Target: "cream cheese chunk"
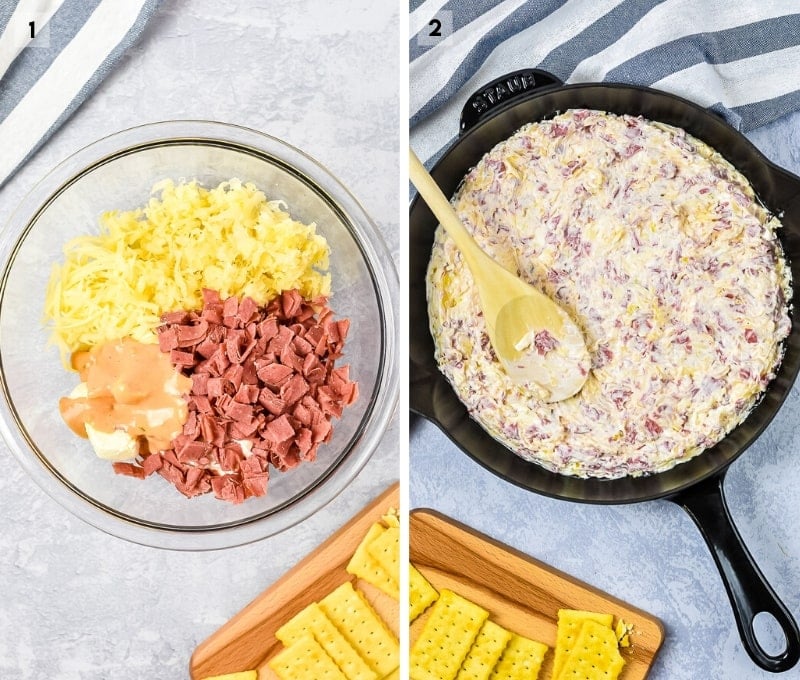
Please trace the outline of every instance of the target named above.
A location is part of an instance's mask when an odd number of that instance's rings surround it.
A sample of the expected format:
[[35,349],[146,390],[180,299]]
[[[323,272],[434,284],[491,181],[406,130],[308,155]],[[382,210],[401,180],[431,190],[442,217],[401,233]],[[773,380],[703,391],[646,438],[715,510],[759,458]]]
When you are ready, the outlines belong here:
[[89,441],[96,454],[100,458],[113,461],[123,461],[136,458],[139,452],[139,442],[123,429],[117,429],[110,433],[101,431],[86,423],[85,427]]

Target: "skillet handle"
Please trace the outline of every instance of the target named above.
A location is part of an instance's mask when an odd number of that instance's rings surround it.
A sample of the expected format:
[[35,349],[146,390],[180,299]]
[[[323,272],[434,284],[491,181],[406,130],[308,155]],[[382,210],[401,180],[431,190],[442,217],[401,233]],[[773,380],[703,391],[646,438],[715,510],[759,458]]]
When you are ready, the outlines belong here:
[[464,133],[473,127],[501,105],[513,100],[532,91],[548,87],[557,87],[563,85],[563,81],[546,71],[532,68],[519,70],[500,77],[492,81],[470,96],[463,108],[460,119],[460,134]]
[[[746,651],[757,665],[770,672],[783,672],[793,667],[800,658],[800,631],[795,620],[766,580],[744,544],[734,524],[725,499],[723,484],[725,475],[724,471],[698,483],[670,498],[674,502],[683,507],[696,523],[711,551],[722,578],[731,603],[738,630]],[[773,616],[785,636],[785,648],[780,654],[772,655],[766,652],[757,640],[753,624],[754,618],[763,611]]]

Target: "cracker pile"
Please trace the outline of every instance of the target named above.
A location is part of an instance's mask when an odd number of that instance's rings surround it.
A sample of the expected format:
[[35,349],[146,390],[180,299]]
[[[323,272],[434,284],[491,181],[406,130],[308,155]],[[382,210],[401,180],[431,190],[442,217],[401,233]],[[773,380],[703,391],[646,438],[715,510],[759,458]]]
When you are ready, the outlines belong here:
[[412,622],[432,604],[438,599],[438,592],[416,568],[413,564],[409,563],[408,567],[409,575],[409,621]]
[[491,673],[514,635],[509,631],[487,619],[484,623],[466,657],[463,662],[457,678],[473,680],[490,677]]
[[371,526],[366,535],[354,553],[346,568],[347,572],[372,584],[394,599],[399,600],[399,519],[395,514],[389,513],[383,517],[383,522],[376,522]]
[[[544,644],[504,628],[490,619],[490,612],[445,587],[439,592],[413,564],[409,564],[409,618],[411,623],[429,608],[428,617],[410,651],[409,668],[410,680],[537,680],[549,648]],[[614,629],[612,614],[563,609],[558,611],[558,626],[550,680],[617,680],[625,663],[618,646],[627,646],[629,627],[620,620]]]
[[432,610],[410,652],[409,669],[411,680],[536,680],[548,646],[507,630],[489,619],[490,613],[476,604],[448,589],[436,590],[414,566],[409,564],[409,595],[410,621],[414,620],[430,606]]
[[[289,648],[310,633],[313,638],[318,641],[322,649],[342,672],[343,676],[357,680],[374,680],[376,674],[350,644],[347,639],[327,615],[320,604],[312,603],[280,628],[276,633],[276,637]],[[339,599],[346,602],[351,595],[342,593]]]
[[341,672],[336,664],[316,640],[311,633],[306,633],[270,660],[269,667],[281,678],[315,678],[319,680],[346,680],[346,676]]
[[620,621],[616,629],[612,628],[613,615],[582,611],[562,609],[558,614],[558,626],[552,680],[617,680],[625,663],[619,651],[620,637],[626,645],[626,626]]
[[[266,664],[282,680],[393,680],[399,677],[399,647],[398,640],[358,587],[348,580],[320,600],[305,607],[276,631],[276,637],[285,647]],[[399,599],[399,518],[393,510],[370,527],[346,567],[347,572],[369,583],[395,599]]]

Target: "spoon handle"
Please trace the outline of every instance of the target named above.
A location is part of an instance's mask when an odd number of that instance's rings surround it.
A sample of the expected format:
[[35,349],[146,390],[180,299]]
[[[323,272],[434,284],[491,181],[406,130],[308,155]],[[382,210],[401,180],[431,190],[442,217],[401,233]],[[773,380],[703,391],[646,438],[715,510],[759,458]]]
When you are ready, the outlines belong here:
[[481,257],[488,257],[477,245],[460,220],[452,206],[412,149],[409,149],[409,177],[427,205],[467,260],[471,268],[480,261]]

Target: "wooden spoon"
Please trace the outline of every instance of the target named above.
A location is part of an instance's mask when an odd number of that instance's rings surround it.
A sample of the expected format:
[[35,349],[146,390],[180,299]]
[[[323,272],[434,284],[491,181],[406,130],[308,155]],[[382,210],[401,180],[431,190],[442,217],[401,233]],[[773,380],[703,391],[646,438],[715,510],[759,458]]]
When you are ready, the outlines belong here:
[[430,209],[460,250],[477,286],[490,341],[498,358],[511,379],[518,383],[534,382],[547,392],[546,400],[552,402],[563,400],[579,392],[588,377],[590,360],[581,331],[563,308],[551,299],[497,263],[483,251],[463,225],[450,203],[411,149],[409,153],[409,174],[411,180]]

